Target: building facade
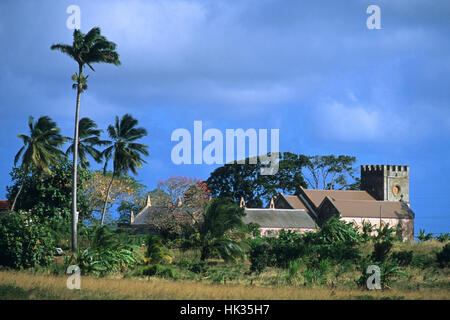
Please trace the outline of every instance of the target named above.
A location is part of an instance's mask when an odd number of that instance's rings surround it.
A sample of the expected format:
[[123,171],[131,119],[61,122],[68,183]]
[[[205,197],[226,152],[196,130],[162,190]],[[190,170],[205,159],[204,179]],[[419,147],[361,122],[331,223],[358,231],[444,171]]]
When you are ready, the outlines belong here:
[[352,223],[361,229],[364,223],[369,223],[375,228],[388,224],[392,227],[399,227],[403,240],[414,240],[414,221],[415,215],[410,207],[409,196],[409,166],[391,165],[362,165],[361,170],[361,190],[317,190],[300,188],[295,195],[288,195],[280,194],[274,201],[275,209],[304,210],[316,222],[319,227],[332,216],[336,216],[345,221]]

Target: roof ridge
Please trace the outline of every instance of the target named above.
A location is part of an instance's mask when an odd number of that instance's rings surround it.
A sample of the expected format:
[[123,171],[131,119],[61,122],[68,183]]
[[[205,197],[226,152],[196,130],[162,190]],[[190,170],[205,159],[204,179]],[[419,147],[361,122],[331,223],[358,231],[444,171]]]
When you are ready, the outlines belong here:
[[317,192],[319,191],[324,192],[322,191],[331,192],[362,192],[369,193],[365,190],[350,190],[332,189],[303,189],[306,191],[310,191]]

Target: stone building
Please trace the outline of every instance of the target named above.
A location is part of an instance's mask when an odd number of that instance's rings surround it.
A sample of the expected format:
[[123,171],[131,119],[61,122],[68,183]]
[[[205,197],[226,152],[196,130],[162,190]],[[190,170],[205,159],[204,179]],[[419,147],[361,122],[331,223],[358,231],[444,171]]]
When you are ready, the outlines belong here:
[[261,236],[276,236],[282,229],[288,231],[295,231],[301,233],[316,231],[318,227],[316,223],[304,209],[275,209],[273,200],[268,208],[245,208],[245,201],[241,199],[240,207],[244,207],[246,215],[242,219],[245,224],[254,223],[260,225]]
[[133,212],[130,213],[130,222],[127,226],[132,228],[135,233],[158,233],[158,230],[161,225],[167,223],[172,219],[188,224],[192,224],[201,216],[202,208],[191,208],[183,206],[181,199],[178,199],[176,206],[152,206],[150,195],[148,195],[145,207],[136,214]]
[[409,167],[393,165],[362,165],[361,170],[361,190],[316,190],[300,188],[296,195],[287,195],[281,194],[273,201],[276,209],[304,210],[319,226],[332,216],[337,216],[346,221],[351,222],[360,227],[366,222],[370,223],[376,228],[382,225],[388,224],[393,227],[400,225],[403,239],[414,240],[414,212],[410,209],[409,196]]

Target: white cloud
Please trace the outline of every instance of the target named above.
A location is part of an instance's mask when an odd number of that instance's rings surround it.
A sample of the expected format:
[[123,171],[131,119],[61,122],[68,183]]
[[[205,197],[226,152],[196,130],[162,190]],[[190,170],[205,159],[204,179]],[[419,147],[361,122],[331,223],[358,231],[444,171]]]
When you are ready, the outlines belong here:
[[369,106],[365,107],[358,104],[354,105],[346,105],[333,100],[318,107],[313,113],[313,121],[316,125],[316,133],[326,139],[347,142],[394,142],[407,136],[413,134],[408,130],[410,126],[408,117],[404,117],[394,112],[377,107]]

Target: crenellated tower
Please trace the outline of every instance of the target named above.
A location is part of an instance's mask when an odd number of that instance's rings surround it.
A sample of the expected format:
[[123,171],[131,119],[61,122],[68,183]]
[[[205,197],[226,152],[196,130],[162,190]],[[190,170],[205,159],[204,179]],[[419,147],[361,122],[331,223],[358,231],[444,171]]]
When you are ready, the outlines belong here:
[[365,190],[377,200],[394,201],[402,201],[409,205],[409,166],[401,165],[361,165],[361,190]]

